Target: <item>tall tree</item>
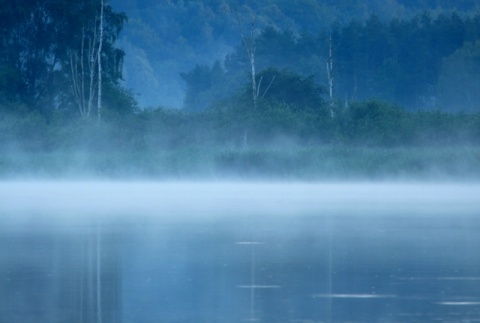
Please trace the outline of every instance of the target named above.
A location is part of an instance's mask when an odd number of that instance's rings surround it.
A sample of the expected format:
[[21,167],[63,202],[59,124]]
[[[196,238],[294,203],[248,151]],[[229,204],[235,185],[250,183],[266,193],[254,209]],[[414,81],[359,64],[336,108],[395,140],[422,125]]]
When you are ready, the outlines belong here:
[[[123,52],[115,47],[115,41],[126,19],[124,13],[117,13],[108,5],[103,4],[103,0],[84,0],[76,2],[65,0],[20,0],[16,1],[0,0],[0,31],[2,35],[0,42],[0,77],[17,80],[16,93],[9,96],[23,101],[29,106],[47,114],[59,107],[73,107],[81,101],[79,93],[88,98],[85,102],[93,101],[96,96],[90,94],[90,85],[85,82],[93,77],[92,85],[97,85],[98,79],[94,75],[101,69],[102,85],[106,82],[116,86],[121,77],[121,68]],[[103,18],[103,31],[100,31],[100,22]],[[102,66],[97,65],[99,59],[103,62]],[[0,88],[0,94],[6,91]],[[100,47],[102,54],[98,55]],[[80,76],[84,77],[83,84]],[[75,78],[76,85],[72,85]],[[99,37],[100,32],[103,36]],[[73,86],[76,90],[72,91]]]
[[251,23],[250,30],[246,36],[244,30],[242,20],[238,11],[238,7],[234,7],[235,11],[236,19],[243,46],[246,51],[250,63],[251,73],[251,80],[252,92],[253,106],[255,110],[257,109],[258,93],[256,82],[256,69],[255,60],[256,48],[255,25],[256,18],[253,14],[251,18]]
[[124,53],[114,47],[114,43],[126,19],[125,15],[114,13],[109,5],[105,5],[104,0],[85,0],[82,6],[78,6],[83,18],[76,21],[77,25],[73,26],[78,36],[71,44],[68,53],[69,58],[64,66],[69,67],[69,72],[66,76],[70,79],[72,93],[80,116],[88,118],[91,114],[96,99],[97,120],[102,119],[102,90],[105,82],[117,86],[121,76],[121,66]]
[[334,88],[334,72],[333,51],[332,36],[331,34],[328,38],[328,54],[326,63],[326,67],[328,84],[328,88],[330,103],[330,116],[333,120],[334,116],[334,112],[333,110],[334,102],[334,92],[333,94]]
[[0,1],[0,32],[2,36],[0,40],[0,66],[2,70],[8,72],[8,77],[18,80],[19,84],[16,88],[17,93],[10,95],[31,105],[40,108],[44,103],[42,99],[46,97],[54,75],[59,63],[58,50],[54,40],[59,31],[50,14],[50,2],[39,0],[30,1],[26,0],[13,1],[4,0]]
[[97,105],[98,119],[99,123],[101,121],[102,97],[102,58],[103,36],[104,28],[103,30],[104,18],[104,2],[105,1],[101,0],[100,14],[99,31],[99,43],[97,56],[98,56],[97,60],[98,60],[98,96]]

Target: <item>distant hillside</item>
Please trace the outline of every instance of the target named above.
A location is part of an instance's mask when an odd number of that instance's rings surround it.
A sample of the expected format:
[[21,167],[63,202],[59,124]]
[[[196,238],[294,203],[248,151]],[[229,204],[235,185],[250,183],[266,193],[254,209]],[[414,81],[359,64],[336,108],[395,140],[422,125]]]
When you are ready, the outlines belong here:
[[179,74],[193,69],[196,64],[210,65],[217,60],[222,62],[227,54],[232,52],[234,46],[240,45],[240,40],[235,13],[236,7],[245,21],[255,16],[256,28],[260,31],[269,26],[279,30],[288,30],[299,35],[304,33],[317,34],[327,29],[336,21],[344,25],[353,19],[364,21],[372,14],[376,14],[382,19],[409,17],[424,10],[431,10],[434,15],[446,10],[454,10],[466,12],[475,12],[480,6],[478,0],[461,0],[457,1],[441,0],[353,0],[348,2],[332,0],[273,0],[269,1],[247,0],[169,0],[165,1],[149,0],[111,0],[111,4],[116,10],[125,12],[129,18],[118,44],[126,53],[124,72],[125,86],[133,90],[140,106],[162,106],[178,108],[183,106],[185,94],[185,85]]

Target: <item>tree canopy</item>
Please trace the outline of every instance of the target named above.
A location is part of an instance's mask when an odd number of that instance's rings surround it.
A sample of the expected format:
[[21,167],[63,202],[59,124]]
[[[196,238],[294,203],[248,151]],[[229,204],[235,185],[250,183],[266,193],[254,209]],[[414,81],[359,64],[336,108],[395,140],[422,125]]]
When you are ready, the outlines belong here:
[[[115,12],[112,7],[98,0],[85,0],[74,2],[65,0],[1,1],[0,7],[0,29],[2,36],[0,43],[0,99],[5,102],[20,102],[45,115],[49,115],[62,110],[68,113],[78,113],[72,88],[74,82],[79,82],[83,96],[89,96],[92,89],[88,89],[87,80],[91,83],[98,82],[98,76],[94,67],[89,68],[85,67],[92,63],[93,54],[100,41],[99,34],[101,11],[104,15],[101,58],[102,64],[102,83],[111,88],[115,88],[119,91],[124,52],[115,47],[115,42],[126,20],[126,14]],[[105,98],[107,104],[111,98],[107,94]]]
[[[433,17],[427,12],[405,19],[382,20],[379,16],[373,15],[364,21],[353,20],[347,23],[335,22],[328,29],[316,34],[308,33],[297,35],[290,31],[268,27],[259,32],[255,40],[256,47],[255,58],[257,70],[261,72],[270,69],[287,69],[305,78],[313,76],[312,81],[326,88],[329,83],[326,62],[331,59],[331,79],[335,99],[342,101],[350,101],[370,99],[379,99],[395,103],[411,110],[444,108],[447,103],[450,111],[479,111],[480,103],[476,98],[475,82],[472,72],[477,69],[475,62],[475,48],[468,44],[474,43],[480,40],[480,15],[470,16],[461,16],[457,13],[443,14]],[[220,81],[222,88],[229,88],[231,92],[239,91],[242,84],[247,83],[248,59],[243,47],[239,45],[234,51],[226,56],[223,66],[223,78],[209,78],[207,84],[204,79],[195,79],[195,87],[203,87],[202,105],[206,107],[209,99],[211,105],[217,98],[211,89],[218,87]],[[187,96],[191,102],[195,100],[191,79],[184,79],[187,85]],[[461,86],[446,88],[447,84],[452,84],[460,72],[463,76]],[[452,102],[452,92],[457,93],[457,102]],[[471,98],[469,102],[460,100],[464,96]],[[208,74],[208,67],[204,65],[204,72]],[[467,76],[469,69],[472,76]],[[212,94],[208,99],[208,93]]]
[[[121,35],[119,44],[128,54],[125,61],[125,85],[138,93],[137,99],[141,106],[164,106],[180,108],[183,103],[185,84],[179,74],[186,73],[194,68],[196,64],[212,66],[216,60],[223,62],[226,55],[230,54],[241,41],[234,12],[237,7],[244,23],[249,24],[251,16],[255,16],[255,24],[259,34],[268,27],[278,31],[287,31],[296,37],[307,34],[316,36],[329,30],[334,22],[345,28],[353,19],[361,25],[373,14],[377,15],[383,24],[393,19],[407,21],[414,16],[419,15],[424,11],[431,12],[433,20],[441,13],[449,14],[452,10],[456,10],[460,16],[471,15],[480,9],[479,1],[471,0],[454,1],[440,0],[352,0],[348,1],[322,0],[271,0],[267,1],[249,0],[187,0],[177,1],[111,0],[112,6],[122,11],[128,12],[129,21]],[[300,71],[304,76],[314,73],[318,78],[324,73],[316,73],[310,61],[301,67],[308,72]],[[273,66],[259,66],[259,70]],[[273,65],[281,69],[289,66]],[[390,63],[390,68],[396,67]]]
[[[310,8],[319,21],[328,8],[353,8],[337,1],[239,1],[239,21],[233,21],[225,1],[127,1],[151,19],[132,18],[131,23],[135,26],[121,42],[123,47],[134,38],[137,43],[124,47],[135,59],[135,70],[124,69],[127,74],[143,80],[156,97],[164,96],[166,87],[171,86],[169,94],[183,100],[173,89],[181,81],[186,91],[183,110],[158,107],[139,109],[130,91],[122,86],[122,65],[125,53],[119,49],[118,37],[127,18],[102,0],[85,0],[73,3],[66,0],[40,0],[11,2],[0,0],[0,97],[0,175],[32,168],[38,174],[70,174],[71,170],[93,169],[96,174],[127,174],[130,168],[141,174],[183,175],[208,163],[214,169],[248,171],[258,169],[283,174],[300,171],[329,172],[336,163],[343,163],[346,173],[360,163],[367,171],[383,165],[386,157],[400,171],[425,168],[439,156],[432,152],[426,160],[415,158],[415,151],[442,147],[441,163],[436,165],[449,171],[453,165],[448,147],[465,146],[454,172],[464,174],[463,156],[469,160],[468,168],[478,175],[478,146],[480,142],[480,125],[478,75],[480,28],[480,15],[431,12],[391,19],[380,15],[370,15],[361,19],[332,19],[328,23],[305,19],[306,30],[279,10],[291,7],[293,16],[301,16],[300,8]],[[252,62],[238,29],[242,22],[248,26],[254,48],[256,73],[251,73]],[[372,151],[399,152],[404,160],[397,165],[397,157],[381,155],[380,159],[368,160],[362,152],[374,147]],[[104,117],[100,123],[93,119],[100,100]],[[219,30],[226,25],[236,37],[229,38]],[[155,15],[157,6],[172,16]],[[168,71],[160,81],[156,69]],[[389,0],[387,6],[401,3]],[[159,25],[166,34],[158,34]],[[196,52],[202,45],[205,51]]]

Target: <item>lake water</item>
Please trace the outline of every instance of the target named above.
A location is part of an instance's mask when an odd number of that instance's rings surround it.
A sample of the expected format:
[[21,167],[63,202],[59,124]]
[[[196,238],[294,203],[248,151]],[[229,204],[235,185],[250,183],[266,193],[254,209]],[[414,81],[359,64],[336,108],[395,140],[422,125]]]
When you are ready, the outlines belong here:
[[313,322],[480,322],[480,185],[472,183],[449,184],[431,183],[327,183],[161,182],[2,182],[0,186],[0,323],[113,322]]

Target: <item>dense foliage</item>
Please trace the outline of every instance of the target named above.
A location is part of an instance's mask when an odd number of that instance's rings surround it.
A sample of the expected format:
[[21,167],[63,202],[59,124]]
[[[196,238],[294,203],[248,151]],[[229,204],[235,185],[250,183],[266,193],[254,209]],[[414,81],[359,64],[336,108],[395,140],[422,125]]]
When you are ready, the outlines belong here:
[[[0,30],[2,36],[0,40],[0,103],[13,109],[22,106],[48,117],[61,112],[67,115],[81,115],[87,118],[93,108],[93,103],[97,97],[98,77],[98,60],[99,55],[102,64],[102,84],[105,89],[103,98],[105,105],[113,110],[117,108],[118,96],[125,94],[119,84],[124,53],[114,46],[116,39],[126,19],[124,14],[114,12],[112,8],[99,0],[86,0],[75,2],[60,0],[10,1],[2,0],[0,7]],[[100,43],[102,51],[98,56],[98,51]],[[103,34],[100,40],[100,29]]]
[[375,101],[356,103],[336,111],[336,117],[331,119],[326,108],[314,109],[298,109],[291,105],[261,101],[258,110],[246,109],[241,102],[232,106],[196,113],[187,113],[176,110],[155,109],[142,111],[128,116],[110,118],[101,124],[91,120],[49,123],[39,115],[27,114],[20,118],[3,113],[0,123],[0,172],[2,176],[25,174],[47,176],[146,176],[151,177],[190,176],[265,176],[313,179],[337,177],[345,178],[414,176],[423,178],[430,177],[480,178],[480,114],[470,115],[435,112],[408,112],[396,106]]
[[[257,35],[268,27],[278,31],[289,31],[296,37],[308,34],[319,40],[313,49],[317,50],[308,62],[298,61],[303,77],[314,73],[321,84],[325,84],[322,79],[325,75],[325,37],[321,35],[329,32],[335,21],[344,29],[353,19],[361,26],[371,15],[377,15],[382,25],[394,19],[407,24],[412,17],[421,15],[423,11],[429,11],[432,20],[443,13],[447,18],[454,9],[459,16],[472,15],[480,9],[479,1],[473,0],[450,1],[446,0],[352,0],[347,1],[329,0],[271,0],[267,1],[249,0],[193,0],[171,1],[133,0],[110,0],[113,7],[128,13],[129,21],[120,38],[120,45],[128,54],[125,61],[125,73],[126,85],[140,95],[136,96],[141,106],[157,106],[182,107],[185,87],[178,73],[191,71],[196,64],[211,66],[217,60],[223,63],[226,55],[231,54],[240,43],[240,38],[235,10],[239,11],[245,32],[249,30],[252,17],[255,17],[255,31]],[[411,44],[417,46],[417,38],[423,36],[413,29],[414,35],[404,34],[405,38],[396,45],[405,48],[405,41],[413,35],[415,42]],[[271,57],[277,55],[282,59],[287,59],[283,52],[268,52]],[[268,61],[267,67],[283,68],[274,61]],[[344,97],[345,93],[336,91],[338,95]],[[405,58],[411,62],[413,58],[409,56]],[[358,82],[365,82],[362,78],[358,77]],[[275,49],[271,42],[268,48]],[[419,40],[429,43],[428,39]],[[362,95],[358,89],[357,95]]]
[[[202,64],[180,74],[187,87],[184,109],[149,108],[140,110],[130,91],[120,85],[124,52],[117,47],[117,37],[127,17],[100,0],[87,0],[71,4],[65,0],[37,0],[4,3],[0,8],[0,27],[3,35],[0,46],[0,176],[18,175],[28,171],[36,175],[78,175],[80,170],[90,175],[190,176],[208,173],[239,175],[251,174],[311,177],[400,175],[411,172],[423,175],[433,166],[440,173],[464,176],[464,172],[478,176],[480,163],[480,118],[478,99],[479,16],[439,15],[434,18],[425,13],[408,19],[384,21],[373,15],[365,21],[337,22],[325,32],[303,34],[270,26],[253,33],[257,71],[252,81],[249,74],[251,67],[244,45],[237,39],[235,50],[222,61]],[[328,95],[325,64],[330,57],[333,61],[333,98]],[[196,1],[167,1],[172,11],[182,3],[186,11],[193,10]],[[432,97],[437,99],[439,108],[424,109]],[[252,84],[254,79],[256,102],[252,105]],[[102,118],[96,117],[100,101],[103,107]],[[277,5],[288,6],[288,2],[279,1]]]
[[[445,14],[432,18],[427,12],[409,19],[395,19],[388,22],[383,21],[377,16],[371,16],[365,21],[352,21],[347,24],[334,23],[329,31],[316,35],[310,34],[296,35],[289,31],[282,31],[269,27],[263,30],[255,39],[256,53],[255,61],[257,70],[262,71],[273,68],[290,70],[304,77],[308,77],[327,88],[328,82],[325,62],[332,59],[332,82],[333,96],[341,100],[353,101],[371,99],[380,99],[398,104],[411,110],[440,108],[445,111],[458,112],[479,112],[480,102],[477,73],[480,69],[480,46],[480,15],[469,17],[462,17],[455,13]],[[246,80],[249,63],[244,47],[240,44],[235,51],[227,56],[222,68],[218,62],[211,67],[205,66],[195,68],[188,73],[183,73],[187,86],[185,108],[193,110],[202,109],[218,100],[220,92],[224,97],[238,90],[242,80]],[[302,93],[298,91],[297,96],[302,97]]]

